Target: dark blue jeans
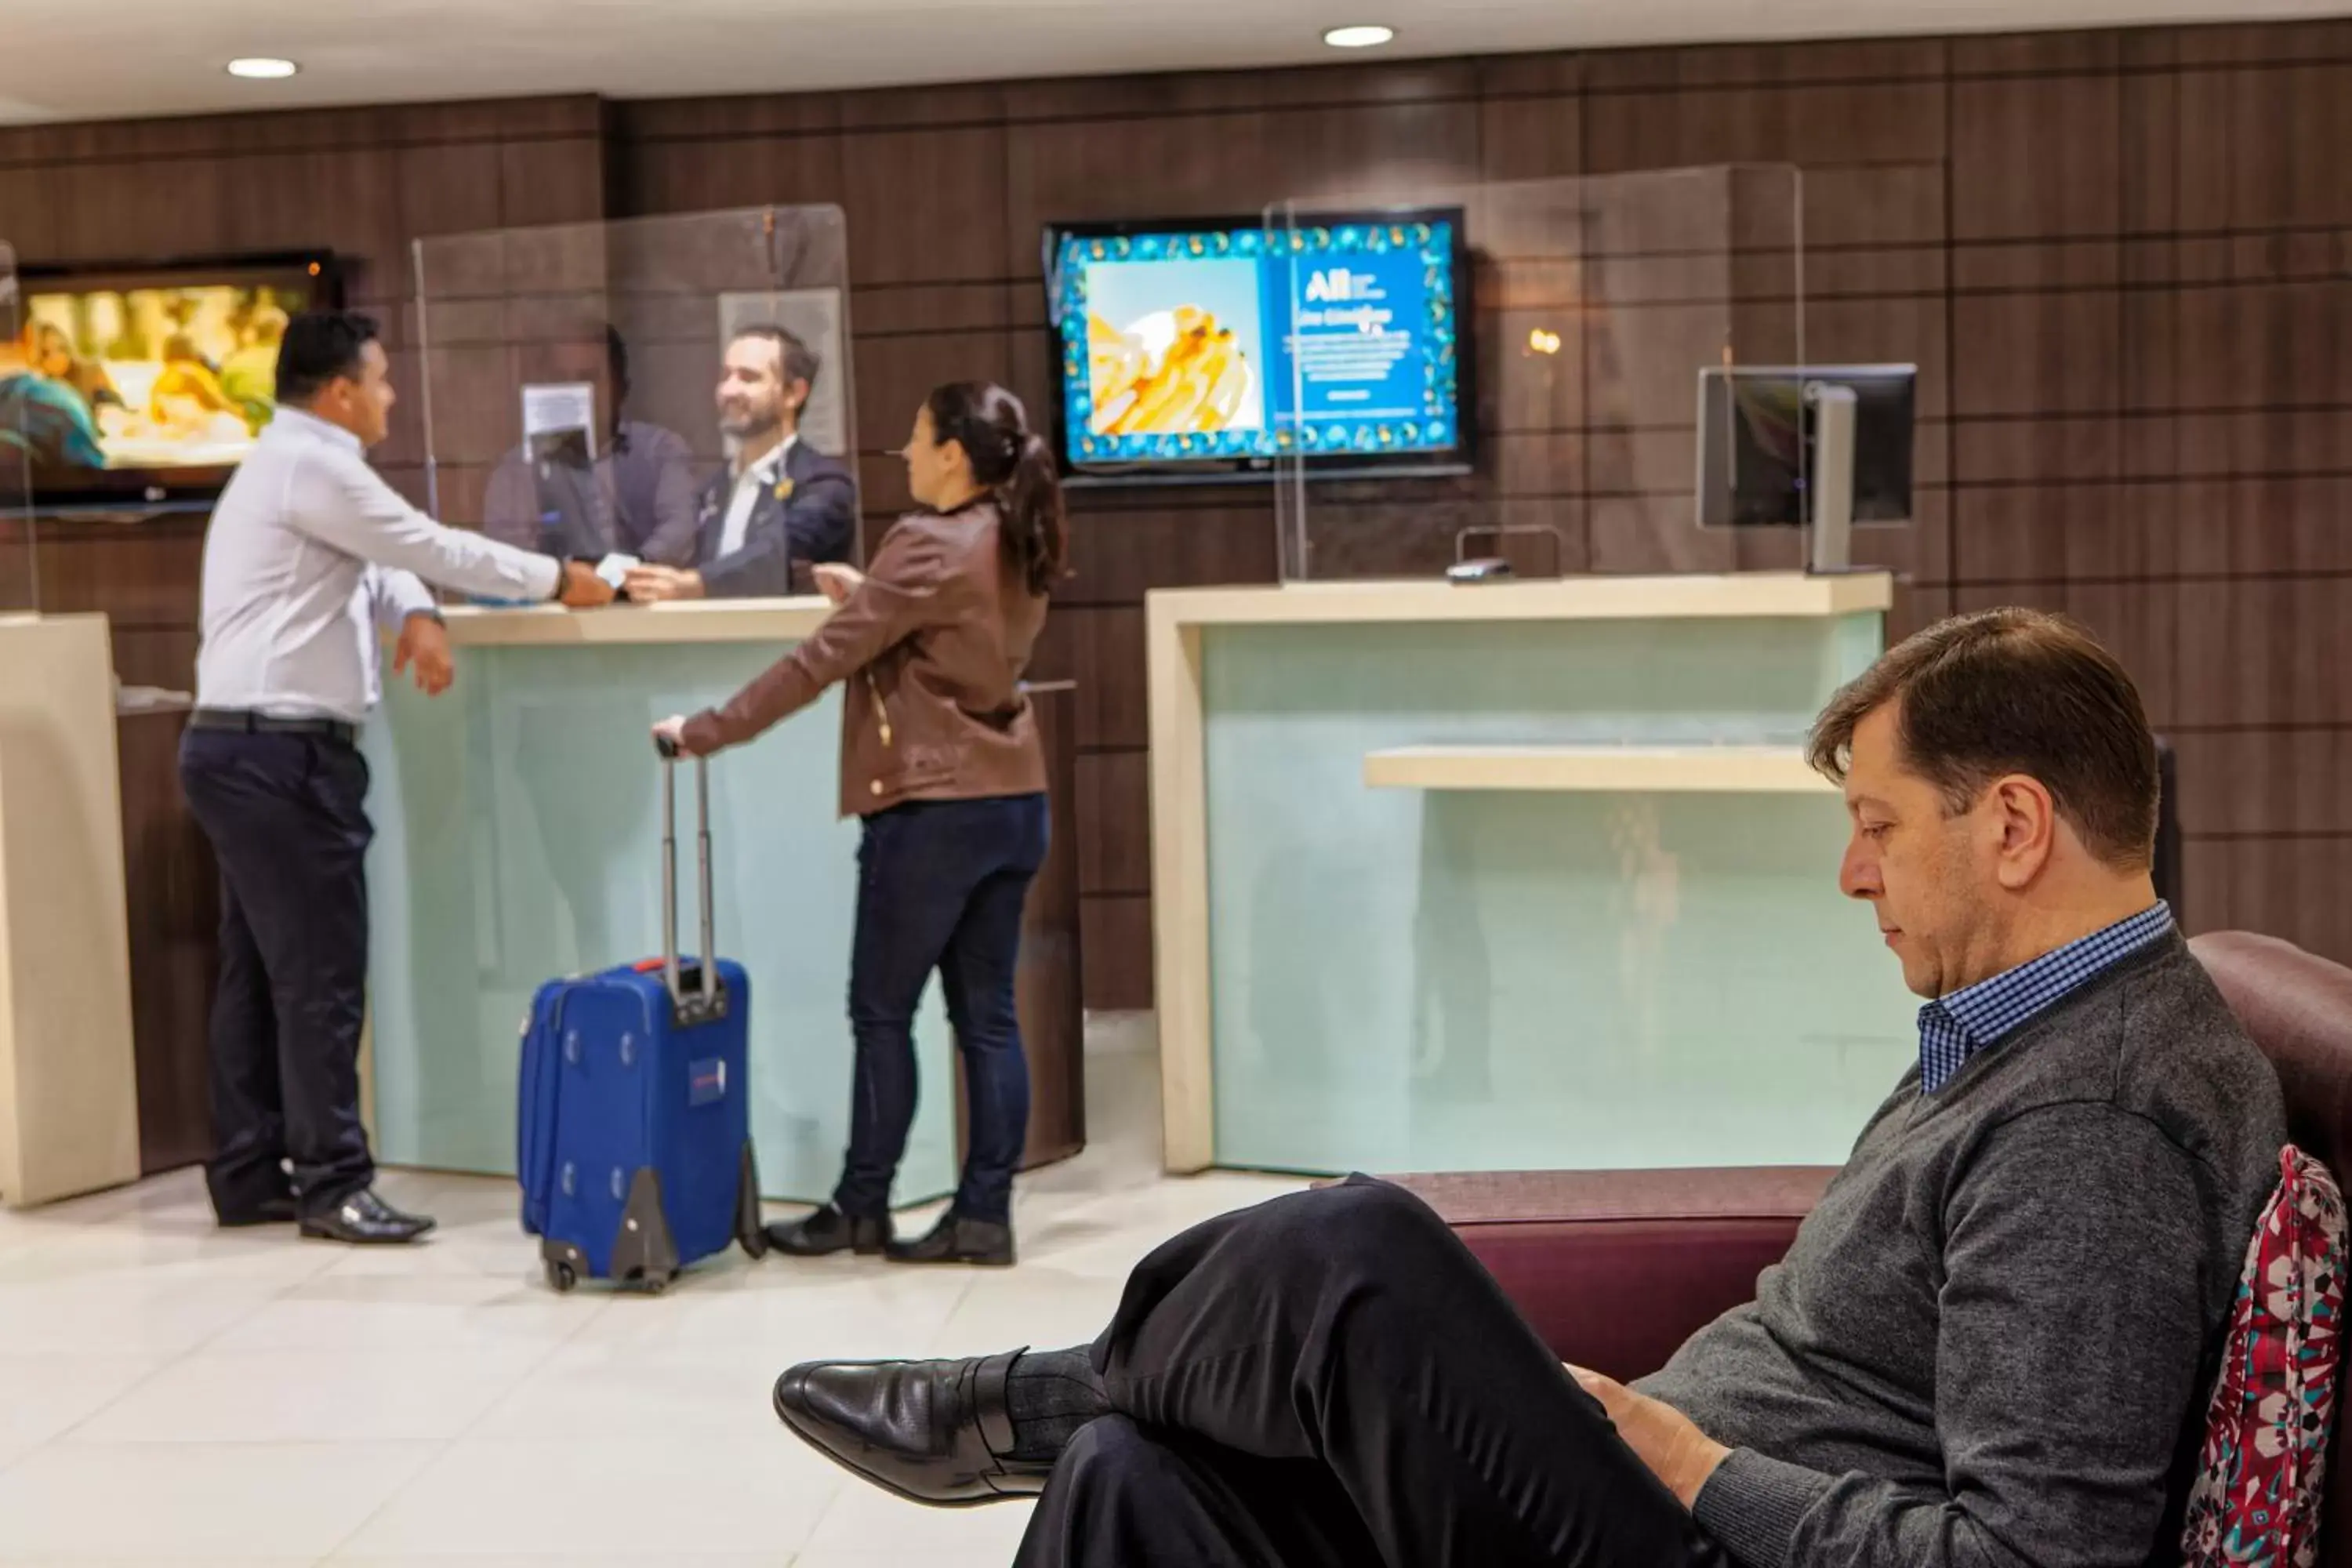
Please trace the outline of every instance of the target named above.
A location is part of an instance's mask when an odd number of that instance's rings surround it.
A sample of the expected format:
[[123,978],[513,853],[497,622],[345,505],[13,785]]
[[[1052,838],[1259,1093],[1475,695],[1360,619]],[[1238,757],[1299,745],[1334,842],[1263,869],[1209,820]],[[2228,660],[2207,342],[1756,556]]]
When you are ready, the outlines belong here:
[[215,1207],[231,1218],[289,1195],[283,1161],[292,1166],[292,1190],[304,1215],[327,1213],[372,1182],[374,1169],[361,1117],[357,1058],[364,1013],[369,934],[364,859],[373,829],[363,809],[369,769],[357,750],[325,737],[189,731],[183,739],[179,769],[185,799],[215,852],[221,882],[220,970],[209,1027],[215,1154],[206,1173]]
[[963,1066],[968,1101],[968,1153],[954,1207],[963,1215],[1000,1223],[1009,1222],[1012,1178],[1025,1140],[1030,1085],[1015,1008],[1015,973],[1025,894],[1046,854],[1050,827],[1046,798],[1041,794],[973,800],[908,803],[865,819],[849,1003],[856,1049],[851,1141],[835,1205],[851,1216],[882,1216],[914,1116],[918,1089],[912,1021],[929,976],[938,971]]

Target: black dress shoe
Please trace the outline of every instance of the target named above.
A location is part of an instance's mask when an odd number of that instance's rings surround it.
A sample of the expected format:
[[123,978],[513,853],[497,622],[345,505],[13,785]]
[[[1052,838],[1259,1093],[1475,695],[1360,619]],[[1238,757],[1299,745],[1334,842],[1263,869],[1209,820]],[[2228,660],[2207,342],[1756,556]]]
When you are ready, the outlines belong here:
[[255,1205],[216,1210],[216,1224],[223,1228],[246,1228],[293,1223],[298,1219],[297,1201],[290,1195],[278,1198],[267,1199]]
[[775,1385],[774,1406],[780,1418],[803,1440],[844,1468],[906,1500],[934,1506],[961,1507],[1041,1494],[1053,1466],[1003,1458],[1013,1449],[1013,1431],[1006,1402],[1007,1375],[1021,1351],[989,1357],[952,1361],[803,1363],[785,1372]]
[[885,1253],[889,1261],[902,1263],[972,1265],[992,1267],[1010,1267],[1017,1260],[1011,1226],[966,1217],[950,1210],[927,1235],[913,1242],[890,1244]]
[[436,1221],[426,1216],[406,1215],[386,1204],[371,1189],[362,1189],[328,1212],[303,1216],[299,1226],[304,1237],[331,1240],[355,1245],[391,1245],[413,1242],[435,1228]]
[[779,1222],[765,1228],[772,1247],[791,1256],[819,1257],[849,1250],[863,1256],[881,1255],[894,1238],[890,1216],[850,1218],[829,1203],[797,1222]]

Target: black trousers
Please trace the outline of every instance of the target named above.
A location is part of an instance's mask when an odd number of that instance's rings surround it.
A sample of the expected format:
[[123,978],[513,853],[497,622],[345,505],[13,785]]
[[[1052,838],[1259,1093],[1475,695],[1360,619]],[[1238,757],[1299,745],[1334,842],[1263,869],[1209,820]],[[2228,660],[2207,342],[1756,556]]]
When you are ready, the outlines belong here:
[[1597,1402],[1579,1388],[1469,1252],[1429,1208],[1402,1189],[1359,1177],[1341,1186],[1291,1195],[1196,1226],[1160,1247],[1131,1275],[1118,1316],[1093,1350],[1115,1414],[1086,1426],[1065,1453],[1034,1514],[1016,1563],[1026,1568],[1719,1568],[1729,1561],[1617,1436]]
[[971,1218],[1009,1224],[1013,1176],[1026,1139],[1030,1084],[1015,1005],[1017,960],[1026,893],[1047,852],[1051,820],[1044,794],[904,804],[866,818],[859,855],[860,879],[848,1010],[856,1044],[851,1139],[834,1203],[844,1214],[859,1217],[885,1215],[917,1107],[914,1015],[931,973],[938,973],[964,1071],[969,1150],[953,1207]]
[[288,1162],[299,1209],[305,1215],[329,1211],[373,1181],[373,1164],[360,1115],[357,1058],[363,1019],[368,946],[368,910],[363,861],[373,831],[363,808],[369,770],[357,750],[325,737],[189,731],[183,739],[180,767],[184,794],[215,853],[221,882],[220,970],[209,1031],[215,1152],[206,1174],[215,1211],[231,1217],[289,1194]]

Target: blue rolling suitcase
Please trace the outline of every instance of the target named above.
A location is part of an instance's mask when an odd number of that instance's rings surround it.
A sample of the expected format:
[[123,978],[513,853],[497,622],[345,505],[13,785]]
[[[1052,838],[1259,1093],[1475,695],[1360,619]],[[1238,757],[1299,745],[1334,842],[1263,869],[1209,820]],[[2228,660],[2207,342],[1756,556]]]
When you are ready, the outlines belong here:
[[675,756],[663,760],[664,956],[656,960],[547,984],[537,994],[522,1042],[517,1130],[523,1226],[541,1238],[546,1279],[560,1292],[586,1278],[612,1279],[659,1293],[681,1268],[739,1242],[755,1258],[765,1252],[749,1122],[747,1028],[751,993],[743,967],[715,956],[707,762],[696,761],[702,959],[681,963],[677,942]]

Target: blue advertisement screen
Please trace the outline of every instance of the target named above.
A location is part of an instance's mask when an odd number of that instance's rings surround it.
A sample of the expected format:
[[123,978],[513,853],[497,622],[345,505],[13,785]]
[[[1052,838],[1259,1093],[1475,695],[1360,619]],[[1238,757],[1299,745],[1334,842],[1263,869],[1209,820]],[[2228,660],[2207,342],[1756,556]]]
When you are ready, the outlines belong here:
[[1252,227],[1060,237],[1052,283],[1061,346],[1067,462],[1075,468],[1207,461],[1267,460],[1293,453],[1319,457],[1445,455],[1459,448],[1455,222],[1448,217],[1419,217],[1300,226],[1286,232]]

